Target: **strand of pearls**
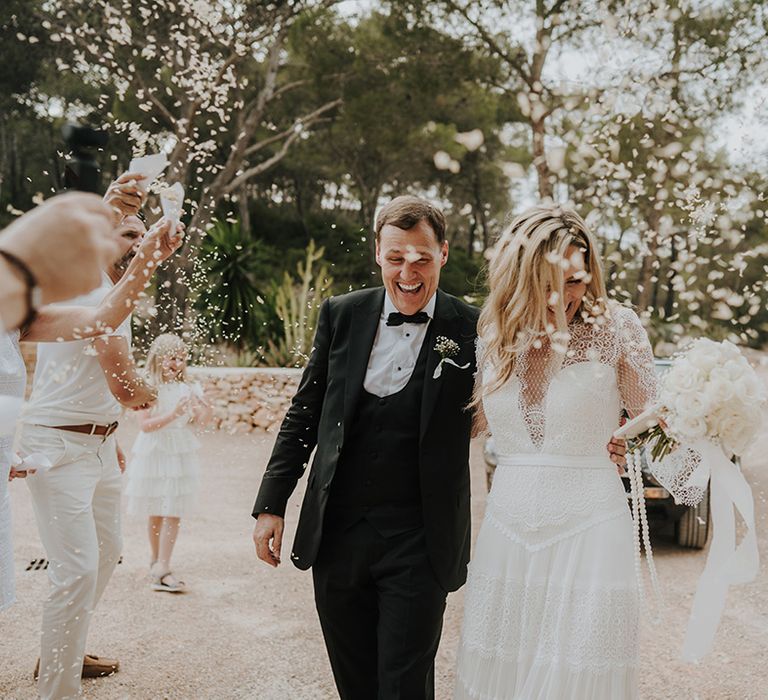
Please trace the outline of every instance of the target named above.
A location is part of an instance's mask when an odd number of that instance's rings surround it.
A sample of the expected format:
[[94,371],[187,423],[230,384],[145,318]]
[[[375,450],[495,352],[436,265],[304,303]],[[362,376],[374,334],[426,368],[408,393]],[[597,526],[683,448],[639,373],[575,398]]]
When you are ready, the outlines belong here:
[[642,477],[641,461],[638,457],[637,462],[637,471],[638,489],[640,505],[640,515],[642,527],[643,543],[653,591],[657,602],[660,608],[663,607],[664,602],[653,555],[650,539],[649,529]]
[[636,477],[637,467],[637,460],[634,452],[628,452],[627,457],[627,466],[630,483],[632,506],[633,530],[634,558],[634,562],[640,600],[642,605],[645,599],[644,583],[643,579],[641,539],[640,535],[641,527],[639,512],[640,506],[638,489]]
[[645,550],[652,590],[657,604],[653,621],[659,622],[659,614],[664,605],[664,601],[652,552],[642,476],[642,461],[639,455],[635,453],[629,453],[627,466],[629,471],[633,512],[633,530],[635,567],[641,600],[645,597],[641,558],[643,547]]

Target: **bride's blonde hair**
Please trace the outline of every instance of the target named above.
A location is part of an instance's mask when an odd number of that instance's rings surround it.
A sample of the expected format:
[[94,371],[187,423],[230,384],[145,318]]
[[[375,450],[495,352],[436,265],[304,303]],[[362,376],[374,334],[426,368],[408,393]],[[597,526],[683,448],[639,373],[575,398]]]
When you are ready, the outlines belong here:
[[[494,381],[487,387],[478,386],[473,404],[478,405],[482,396],[496,390],[508,380],[514,371],[516,357],[533,346],[537,338],[545,335],[554,341],[568,336],[567,323],[562,302],[564,298],[563,268],[568,266],[567,251],[570,246],[576,246],[583,256],[585,281],[587,285],[582,311],[596,318],[605,312],[606,289],[596,241],[583,219],[573,210],[557,206],[538,205],[517,216],[504,231],[494,250],[488,269],[489,293],[478,320],[478,333],[484,348],[480,363],[491,360],[496,371]],[[554,311],[554,325],[548,317],[548,310]]]

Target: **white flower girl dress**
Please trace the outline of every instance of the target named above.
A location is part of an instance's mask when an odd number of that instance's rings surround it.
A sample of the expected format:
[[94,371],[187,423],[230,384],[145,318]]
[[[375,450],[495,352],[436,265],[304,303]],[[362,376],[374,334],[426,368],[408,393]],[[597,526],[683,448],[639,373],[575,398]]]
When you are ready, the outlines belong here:
[[[128,467],[128,483],[126,489],[128,500],[128,511],[133,514],[176,517],[186,516],[195,503],[198,491],[200,471],[198,456],[200,443],[189,424],[189,418],[185,413],[164,427],[152,432],[140,432],[132,448],[132,457]],[[165,415],[172,412],[180,400],[193,394],[202,396],[202,389],[199,384],[188,384],[181,382],[168,382],[160,385],[153,415]]]

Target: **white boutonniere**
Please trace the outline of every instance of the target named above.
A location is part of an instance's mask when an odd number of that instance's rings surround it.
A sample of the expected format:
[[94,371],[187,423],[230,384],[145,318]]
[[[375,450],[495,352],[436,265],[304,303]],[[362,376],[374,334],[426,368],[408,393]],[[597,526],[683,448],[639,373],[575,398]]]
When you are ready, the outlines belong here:
[[441,375],[442,371],[442,367],[444,363],[452,365],[460,369],[467,369],[471,363],[467,363],[461,366],[454,362],[451,358],[459,354],[460,350],[460,346],[455,341],[443,336],[438,336],[435,344],[434,349],[440,356],[440,361],[434,371],[433,379],[438,379]]

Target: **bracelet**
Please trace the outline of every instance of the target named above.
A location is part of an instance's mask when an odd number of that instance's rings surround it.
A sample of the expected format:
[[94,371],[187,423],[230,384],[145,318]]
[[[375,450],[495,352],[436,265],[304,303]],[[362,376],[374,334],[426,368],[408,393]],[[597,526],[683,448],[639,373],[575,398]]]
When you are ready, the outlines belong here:
[[20,275],[26,287],[26,294],[27,312],[19,327],[23,329],[28,327],[35,319],[37,315],[37,310],[35,304],[35,298],[38,287],[36,278],[27,264],[15,255],[5,250],[0,249],[0,256],[6,260]]

